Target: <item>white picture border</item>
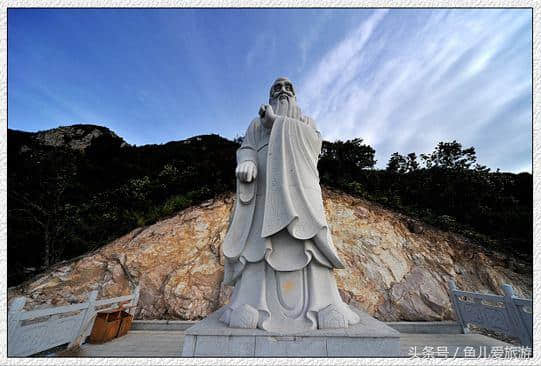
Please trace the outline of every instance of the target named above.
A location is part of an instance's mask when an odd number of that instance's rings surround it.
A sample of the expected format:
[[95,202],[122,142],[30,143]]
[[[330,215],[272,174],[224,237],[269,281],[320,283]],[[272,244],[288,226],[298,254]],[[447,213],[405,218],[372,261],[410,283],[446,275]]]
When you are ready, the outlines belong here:
[[[541,4],[537,1],[514,0],[508,1],[488,0],[440,1],[415,1],[411,0],[395,1],[384,0],[360,1],[302,1],[286,0],[264,1],[259,0],[245,1],[222,1],[122,0],[1,0],[2,7],[0,15],[0,72],[2,104],[0,110],[1,127],[0,132],[0,270],[0,308],[4,309],[0,315],[0,365],[194,365],[358,365],[537,365],[541,364],[540,302],[538,301],[540,290],[541,249],[539,245],[541,217],[539,206],[541,195],[541,185],[539,179],[539,165],[541,161],[541,145],[539,137],[541,127],[539,119],[540,115],[539,101],[540,91],[540,47],[539,36],[535,36],[536,32],[540,34],[540,14]],[[71,7],[75,8],[126,7],[160,7],[164,8],[191,7],[330,7],[404,8],[413,7],[419,8],[486,7],[500,8],[513,7],[533,8],[533,64],[533,137],[534,221],[534,286],[533,290],[534,308],[534,357],[529,359],[449,359],[367,358],[289,358],[249,359],[237,358],[233,359],[221,358],[190,359],[176,358],[6,358],[7,312],[6,296],[7,262],[7,121],[7,9],[23,7]]]

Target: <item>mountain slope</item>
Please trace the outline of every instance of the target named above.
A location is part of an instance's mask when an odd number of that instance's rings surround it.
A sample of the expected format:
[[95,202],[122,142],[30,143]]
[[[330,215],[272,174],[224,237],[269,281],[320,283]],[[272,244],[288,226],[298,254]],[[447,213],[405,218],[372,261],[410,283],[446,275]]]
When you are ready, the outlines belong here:
[[239,144],[215,135],[205,135],[159,145],[132,146],[105,127],[90,125],[73,125],[35,133],[8,130],[8,285],[15,285],[46,269],[52,264],[84,254],[140,226],[155,222],[193,204],[234,189],[235,151]]
[[[434,320],[451,319],[453,315],[447,292],[447,279],[454,278],[461,289],[495,293],[500,293],[499,285],[510,283],[520,296],[532,297],[532,270],[528,263],[513,260],[497,252],[484,250],[458,235],[423,226],[418,222],[369,202],[341,193],[324,189],[324,202],[335,244],[346,265],[344,270],[334,270],[340,291],[346,302],[355,304],[381,320]],[[19,295],[28,296],[28,308],[65,304],[85,300],[84,295],[92,289],[99,289],[99,298],[127,294],[137,283],[142,287],[136,317],[147,319],[200,319],[224,304],[230,296],[231,288],[220,284],[223,278],[223,259],[220,247],[227,229],[233,198],[230,194],[181,211],[175,216],[146,227],[136,229],[101,248],[77,259],[57,265],[47,272],[7,291],[9,299]]]

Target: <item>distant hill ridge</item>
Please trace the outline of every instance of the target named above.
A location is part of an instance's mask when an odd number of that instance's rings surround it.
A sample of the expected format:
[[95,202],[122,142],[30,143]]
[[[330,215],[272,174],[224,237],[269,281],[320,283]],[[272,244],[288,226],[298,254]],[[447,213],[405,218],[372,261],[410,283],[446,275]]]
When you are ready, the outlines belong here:
[[[127,143],[123,138],[118,136],[115,132],[106,127],[92,124],[74,124],[40,131],[32,132],[10,129],[8,129],[8,133],[13,137],[17,136],[22,142],[25,138],[27,141],[32,140],[36,143],[46,146],[61,147],[67,147],[74,150],[83,151],[99,140],[104,140],[112,144],[117,144],[121,147],[134,146]],[[184,143],[190,143],[191,141],[204,139],[207,136],[219,136],[211,134],[203,134],[194,136],[183,140],[171,141],[165,144]],[[164,145],[164,144],[148,144],[140,146],[149,146]]]
[[77,124],[66,126],[35,132],[28,132],[8,129],[11,135],[17,135],[22,139],[32,140],[36,143],[46,146],[62,147],[64,146],[76,150],[83,151],[91,145],[99,140],[107,140],[108,143],[119,144],[124,146],[128,144],[120,137],[108,128],[102,126],[87,124]]

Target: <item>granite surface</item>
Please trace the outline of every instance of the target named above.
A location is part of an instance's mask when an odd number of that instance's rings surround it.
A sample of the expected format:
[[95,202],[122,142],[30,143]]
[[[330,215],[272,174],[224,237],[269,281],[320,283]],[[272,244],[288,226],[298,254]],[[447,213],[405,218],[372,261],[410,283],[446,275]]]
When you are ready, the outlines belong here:
[[351,309],[360,316],[361,322],[344,329],[320,329],[298,332],[285,331],[279,332],[271,332],[258,329],[232,328],[219,321],[223,308],[218,310],[185,331],[185,341],[183,349],[183,357],[398,357],[400,350],[400,333],[362,311],[352,307]]

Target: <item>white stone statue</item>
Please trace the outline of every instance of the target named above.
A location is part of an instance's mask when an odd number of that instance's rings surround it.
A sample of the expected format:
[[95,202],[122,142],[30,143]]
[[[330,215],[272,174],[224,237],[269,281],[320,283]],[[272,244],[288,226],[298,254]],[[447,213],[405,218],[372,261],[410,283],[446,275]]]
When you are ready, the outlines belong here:
[[259,116],[251,122],[241,146],[237,152],[237,198],[230,226],[224,241],[223,250],[226,262],[224,284],[235,285],[230,303],[226,305],[220,320],[231,327],[240,328],[258,328],[270,331],[300,331],[312,329],[345,328],[360,321],[359,316],[342,301],[332,272],[333,268],[344,268],[332,241],[324,210],[317,166],[322,140],[313,120],[303,114],[297,105],[293,84],[286,78],[278,78],[271,87],[269,103],[260,107]]

